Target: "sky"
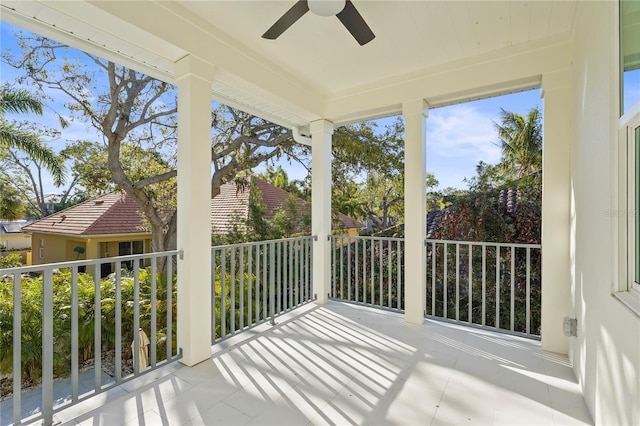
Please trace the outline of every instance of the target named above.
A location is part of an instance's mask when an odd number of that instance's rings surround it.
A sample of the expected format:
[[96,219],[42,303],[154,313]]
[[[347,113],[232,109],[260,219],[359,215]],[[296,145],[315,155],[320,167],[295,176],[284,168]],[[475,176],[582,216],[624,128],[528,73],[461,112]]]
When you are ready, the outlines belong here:
[[[475,168],[479,161],[494,164],[500,160],[500,150],[497,144],[498,139],[494,123],[500,122],[500,108],[523,115],[535,107],[542,109],[542,100],[538,89],[476,101],[430,109],[427,121],[427,171],[435,175],[439,183],[438,189],[449,187],[465,189],[464,179],[475,176]],[[98,138],[94,130],[82,122],[72,121],[70,126],[62,131],[62,137],[45,142],[55,150],[61,150],[67,142],[80,139],[94,140]],[[43,116],[25,115],[14,117],[7,115],[8,119],[15,118],[24,119],[59,129],[58,120],[54,111],[64,115],[63,100],[62,96],[54,91],[48,92],[52,98],[44,112]],[[0,22],[1,51],[18,50],[12,33],[16,28],[4,22]],[[21,72],[2,62],[0,66],[1,84],[14,82]],[[290,179],[303,179],[307,172],[300,166],[283,161],[281,164],[288,173]],[[62,191],[55,187],[50,177],[44,176],[45,193]],[[81,60],[83,55],[73,49],[69,49],[69,58]],[[390,122],[393,118],[379,119],[379,125]]]

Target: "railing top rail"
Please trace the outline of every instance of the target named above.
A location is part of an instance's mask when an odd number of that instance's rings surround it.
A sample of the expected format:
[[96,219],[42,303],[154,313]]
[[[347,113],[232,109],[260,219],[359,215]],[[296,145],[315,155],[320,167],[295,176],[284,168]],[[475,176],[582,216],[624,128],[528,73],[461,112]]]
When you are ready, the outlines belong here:
[[393,241],[399,241],[403,242],[405,238],[399,237],[383,237],[365,236],[361,236],[339,235],[330,235],[329,237],[332,239],[337,239],[339,238],[357,240],[355,239],[364,240],[372,240]]
[[468,241],[448,240],[430,239],[426,239],[424,243],[441,243],[452,244],[469,245],[499,247],[504,247],[527,248],[542,248],[541,244],[514,243],[504,243],[479,241]]
[[223,245],[217,245],[210,247],[214,250],[243,247],[259,245],[281,242],[286,241],[293,241],[306,240],[310,239],[317,240],[317,236],[313,235],[314,236],[304,236],[287,238],[268,240],[256,241],[240,243],[229,244]]
[[0,275],[20,273],[40,272],[46,270],[65,268],[70,268],[82,266],[94,266],[107,263],[141,260],[146,259],[156,258],[182,254],[182,250],[171,250],[173,251],[155,252],[142,254],[118,256],[112,257],[92,259],[61,262],[53,263],[49,263],[27,266],[18,267],[14,268],[0,269]]

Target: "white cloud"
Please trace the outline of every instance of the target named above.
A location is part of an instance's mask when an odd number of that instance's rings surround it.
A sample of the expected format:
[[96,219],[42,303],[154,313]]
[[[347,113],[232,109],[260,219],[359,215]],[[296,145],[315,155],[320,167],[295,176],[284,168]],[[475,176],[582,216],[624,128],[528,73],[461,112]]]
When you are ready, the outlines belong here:
[[430,111],[427,123],[427,142],[430,151],[439,156],[443,157],[463,159],[473,159],[474,163],[481,161],[494,164],[500,160],[500,149],[495,144],[497,137],[493,122],[495,117],[468,104],[463,104]]

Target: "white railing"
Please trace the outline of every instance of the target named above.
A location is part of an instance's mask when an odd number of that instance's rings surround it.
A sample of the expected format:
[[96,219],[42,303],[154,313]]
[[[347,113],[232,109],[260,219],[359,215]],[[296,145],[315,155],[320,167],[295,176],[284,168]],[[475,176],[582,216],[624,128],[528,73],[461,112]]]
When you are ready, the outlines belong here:
[[[540,334],[541,282],[541,245],[523,244],[434,240],[425,241],[427,248],[426,268],[427,272],[426,307],[425,313],[427,317],[491,329],[538,339]],[[403,238],[340,236],[331,236],[331,283],[330,298],[399,311],[404,311],[404,290],[406,275],[404,269],[404,242]]]
[[[0,270],[0,288],[2,300],[2,366],[11,365],[9,373],[13,381],[13,393],[9,400],[3,401],[2,424],[42,421],[46,425],[52,424],[54,413],[181,357],[176,344],[175,288],[177,251],[22,267]],[[41,397],[22,402],[23,384],[34,380],[39,383]],[[147,349],[145,338],[139,331],[144,331],[150,342]],[[88,386],[85,381],[87,375],[92,376]],[[11,340],[11,351],[5,344]]]
[[312,292],[312,265],[314,236],[301,237],[212,247],[212,277],[214,301],[212,305],[212,344],[269,320],[273,324],[276,316],[316,299]]
[[426,311],[427,317],[440,319],[536,338],[540,336],[541,285],[541,245],[527,244],[435,240],[428,239],[426,243],[427,247],[427,290]]
[[388,309],[402,311],[404,307],[403,280],[405,276],[404,271],[404,240],[400,238],[349,236],[330,236],[331,246],[331,284],[330,297],[334,299],[373,306]]

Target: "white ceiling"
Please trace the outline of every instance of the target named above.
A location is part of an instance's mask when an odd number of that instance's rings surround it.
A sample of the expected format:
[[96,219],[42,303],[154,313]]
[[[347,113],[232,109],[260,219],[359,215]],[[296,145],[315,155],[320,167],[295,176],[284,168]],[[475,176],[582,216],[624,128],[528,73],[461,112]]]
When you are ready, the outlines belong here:
[[[343,121],[393,113],[407,95],[442,102],[483,95],[496,91],[522,88],[539,82],[543,70],[565,65],[566,60],[556,46],[569,42],[578,1],[458,1],[354,0],[354,4],[376,35],[375,40],[360,47],[336,17],[320,17],[308,12],[276,40],[263,40],[261,36],[296,0],[170,1],[72,1],[2,0],[0,11],[2,19],[103,56],[169,81],[173,79],[173,64],[189,53],[215,66],[217,79],[213,87],[213,97],[286,125],[304,128],[312,119],[323,118]],[[477,78],[482,64],[493,62],[493,70],[484,69]],[[456,76],[456,83],[446,82],[442,75]]]
[[252,50],[257,52],[290,71],[307,83],[327,94],[340,92],[360,85],[411,72],[517,44],[525,43],[570,32],[575,3],[568,1],[557,2],[543,1],[458,1],[354,0],[354,4],[376,35],[376,39],[364,46],[360,47],[336,17],[321,17],[309,12],[305,15],[276,40],[265,40],[260,37],[274,22],[294,4],[296,0],[265,1],[236,0],[232,1],[177,1],[180,5],[206,20]]

